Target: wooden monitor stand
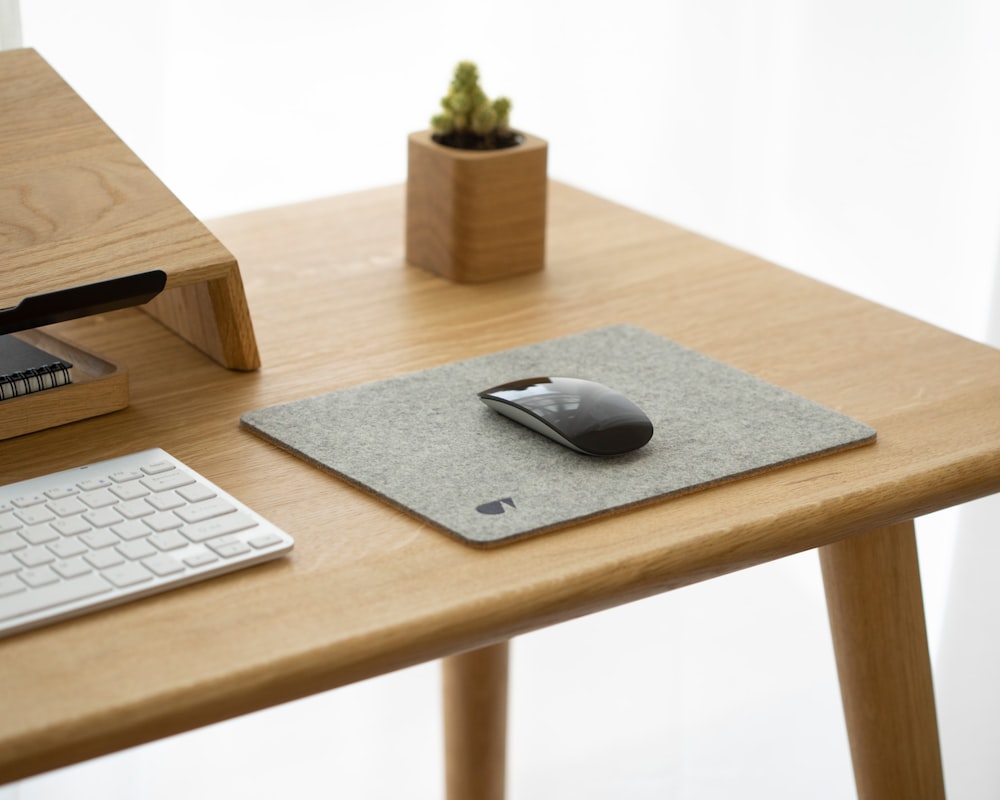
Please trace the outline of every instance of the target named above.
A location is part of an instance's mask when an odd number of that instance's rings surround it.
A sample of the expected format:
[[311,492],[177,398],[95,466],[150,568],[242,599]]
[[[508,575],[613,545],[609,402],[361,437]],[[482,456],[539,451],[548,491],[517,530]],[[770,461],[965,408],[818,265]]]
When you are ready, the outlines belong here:
[[167,274],[166,289],[143,309],[226,368],[254,371],[261,364],[237,261],[91,109],[35,50],[23,49],[0,52],[0,238],[0,309],[15,306],[25,297],[158,268]]

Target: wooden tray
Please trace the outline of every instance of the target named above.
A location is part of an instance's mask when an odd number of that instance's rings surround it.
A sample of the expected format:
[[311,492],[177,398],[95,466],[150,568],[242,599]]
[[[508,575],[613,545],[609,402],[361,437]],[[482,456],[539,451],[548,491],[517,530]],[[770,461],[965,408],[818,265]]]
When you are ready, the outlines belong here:
[[73,364],[70,384],[18,397],[0,401],[0,441],[79,420],[112,412],[127,407],[129,400],[128,374],[125,368],[108,361],[70,342],[39,330],[31,330],[14,334],[19,338]]

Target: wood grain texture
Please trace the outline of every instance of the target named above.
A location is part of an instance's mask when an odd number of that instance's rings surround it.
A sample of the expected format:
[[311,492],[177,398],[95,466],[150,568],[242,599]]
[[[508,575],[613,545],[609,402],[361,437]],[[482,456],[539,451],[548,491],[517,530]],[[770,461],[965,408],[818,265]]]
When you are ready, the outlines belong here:
[[[0,780],[9,780],[428,660],[481,647],[551,624],[890,525],[1000,489],[1000,353],[665,223],[560,184],[551,184],[546,270],[488,284],[456,284],[404,264],[403,249],[404,186],[244,214],[211,223],[212,231],[238,256],[265,366],[253,373],[228,372],[134,309],[58,326],[83,345],[130,368],[131,403],[116,413],[0,443],[0,481],[8,482],[151,446],[162,446],[294,535],[297,547],[286,560],[0,641]],[[876,427],[878,443],[484,552],[463,546],[438,531],[239,429],[241,412],[568,334],[622,322],[640,325]]]
[[819,550],[859,800],[878,800],[895,797],[917,800],[943,800],[945,793],[932,678],[914,529],[911,521],[830,544]]
[[447,657],[442,663],[446,768],[446,796],[448,800],[504,800],[506,781],[507,704],[509,664],[509,642],[500,643]]
[[[17,305],[25,297],[159,268],[167,274],[167,293],[177,288],[220,281],[230,290],[238,286],[239,268],[233,256],[33,49],[0,52],[0,233],[0,309]],[[223,294],[214,289],[215,297],[207,328],[200,318],[188,319],[205,312],[203,305],[187,306],[162,318],[229,368],[254,369],[259,365],[253,329],[243,296],[230,291],[223,303]]]
[[491,151],[469,151],[436,144],[427,130],[409,136],[406,219],[406,261],[453,281],[476,283],[490,281],[543,269],[545,261],[547,171],[547,141],[525,133],[523,142],[515,147]]
[[220,364],[235,369],[251,371],[260,368],[260,359],[239,270],[234,261],[223,277],[169,288],[142,307],[145,312],[196,346]]

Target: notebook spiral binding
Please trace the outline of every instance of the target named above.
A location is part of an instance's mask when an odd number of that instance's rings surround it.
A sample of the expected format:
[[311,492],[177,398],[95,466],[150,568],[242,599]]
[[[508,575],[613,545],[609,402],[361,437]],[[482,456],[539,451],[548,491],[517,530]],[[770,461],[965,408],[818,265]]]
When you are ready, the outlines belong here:
[[56,362],[27,370],[0,375],[0,401],[71,383],[70,368],[65,364]]

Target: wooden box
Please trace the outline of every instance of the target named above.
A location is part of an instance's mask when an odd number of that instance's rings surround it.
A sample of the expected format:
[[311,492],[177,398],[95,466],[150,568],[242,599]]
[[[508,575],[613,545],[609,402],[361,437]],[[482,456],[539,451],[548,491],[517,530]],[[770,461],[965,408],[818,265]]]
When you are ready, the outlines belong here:
[[433,141],[430,130],[409,136],[406,208],[406,262],[458,282],[483,282],[543,269],[545,260],[547,181],[547,142],[525,133],[523,142],[515,147],[491,151],[472,151],[443,146]]

